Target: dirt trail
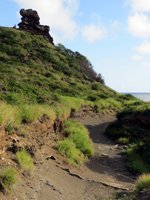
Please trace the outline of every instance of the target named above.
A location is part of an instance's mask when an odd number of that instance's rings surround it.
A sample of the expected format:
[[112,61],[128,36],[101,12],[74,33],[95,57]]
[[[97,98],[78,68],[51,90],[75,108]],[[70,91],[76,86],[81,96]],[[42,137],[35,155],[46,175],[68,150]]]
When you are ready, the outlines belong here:
[[82,123],[88,128],[90,135],[91,139],[92,139],[94,144],[95,154],[86,164],[86,165],[83,170],[82,176],[88,178],[86,179],[91,180],[102,183],[105,185],[111,186],[115,188],[128,190],[132,188],[133,186],[134,178],[132,174],[131,174],[127,171],[126,160],[124,156],[123,156],[121,152],[121,148],[117,145],[116,145],[104,134],[107,127],[111,122],[115,121],[115,117],[113,116],[106,117],[101,119],[98,117],[87,116],[83,118],[85,119],[77,119]]
[[99,117],[85,116],[84,119],[76,118],[76,119],[84,124],[88,128],[91,137],[94,143],[95,153],[94,157],[89,160],[84,167],[82,167],[79,169],[72,168],[68,169],[68,166],[63,166],[59,161],[59,159],[54,160],[48,159],[43,159],[47,157],[46,149],[40,150],[42,151],[41,158],[37,164],[33,174],[31,178],[25,176],[19,179],[14,189],[13,196],[1,197],[0,195],[0,200],[67,200],[108,200],[111,196],[115,189],[130,189],[134,186],[132,185],[133,179],[132,175],[127,171],[125,164],[126,163],[124,157],[120,153],[119,147],[112,143],[104,134],[105,130],[109,123],[116,119],[113,117],[108,117],[100,119]]

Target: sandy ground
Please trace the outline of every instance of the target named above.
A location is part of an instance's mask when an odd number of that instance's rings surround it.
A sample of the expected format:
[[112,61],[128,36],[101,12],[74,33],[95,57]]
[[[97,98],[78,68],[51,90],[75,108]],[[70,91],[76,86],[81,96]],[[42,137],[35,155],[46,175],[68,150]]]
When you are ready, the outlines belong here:
[[37,164],[33,173],[30,178],[26,173],[19,179],[14,187],[12,194],[9,196],[0,196],[0,200],[108,200],[113,194],[117,190],[128,190],[133,188],[134,177],[127,171],[126,166],[126,161],[121,152],[121,148],[111,142],[104,134],[105,130],[109,123],[110,123],[116,119],[113,116],[100,118],[97,116],[84,116],[84,119],[76,117],[75,120],[82,122],[88,129],[94,144],[95,152],[94,156],[86,162],[85,166],[81,167],[80,169],[72,168],[68,168],[68,166],[65,166],[60,163],[58,158],[55,160],[49,159],[45,159],[47,155],[44,155],[44,148],[41,158]]

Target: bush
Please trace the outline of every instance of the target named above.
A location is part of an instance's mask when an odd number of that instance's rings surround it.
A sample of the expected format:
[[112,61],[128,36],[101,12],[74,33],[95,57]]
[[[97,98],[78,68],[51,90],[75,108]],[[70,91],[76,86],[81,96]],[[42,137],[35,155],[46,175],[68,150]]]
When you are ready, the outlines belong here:
[[24,150],[21,151],[16,153],[17,162],[18,162],[22,169],[23,168],[25,170],[31,171],[33,168],[33,161],[30,155]]
[[10,190],[12,185],[16,182],[16,171],[15,169],[10,167],[5,167],[7,168],[1,168],[0,171],[0,185],[1,189],[5,191],[9,191]]
[[129,162],[129,168],[132,172],[137,173],[146,173],[150,171],[149,166],[144,162],[142,158],[136,151],[136,149],[137,147],[132,146],[128,148],[126,154],[127,154],[127,158]]
[[117,143],[122,144],[124,145],[129,143],[129,138],[123,137],[119,138],[117,141]]
[[144,174],[142,175],[138,178],[136,182],[136,186],[137,190],[141,191],[144,190],[150,190],[150,174]]
[[58,152],[62,154],[63,155],[67,156],[68,162],[68,163],[78,165],[82,164],[84,160],[84,156],[83,155],[80,151],[81,150],[78,150],[73,142],[68,139],[65,139],[65,140],[58,142],[57,148]]

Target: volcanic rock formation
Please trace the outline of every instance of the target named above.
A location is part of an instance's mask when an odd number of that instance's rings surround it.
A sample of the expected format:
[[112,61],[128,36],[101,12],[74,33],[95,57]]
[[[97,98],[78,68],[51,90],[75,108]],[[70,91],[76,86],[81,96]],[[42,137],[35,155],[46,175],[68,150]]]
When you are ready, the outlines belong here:
[[22,15],[21,21],[22,19],[21,23],[18,24],[19,28],[19,29],[24,30],[30,32],[34,34],[41,35],[48,39],[50,42],[50,43],[54,44],[53,41],[53,39],[49,33],[50,29],[50,27],[46,25],[40,25],[40,18],[37,12],[37,11],[30,9],[24,10],[26,9],[21,9],[20,12],[21,17]]

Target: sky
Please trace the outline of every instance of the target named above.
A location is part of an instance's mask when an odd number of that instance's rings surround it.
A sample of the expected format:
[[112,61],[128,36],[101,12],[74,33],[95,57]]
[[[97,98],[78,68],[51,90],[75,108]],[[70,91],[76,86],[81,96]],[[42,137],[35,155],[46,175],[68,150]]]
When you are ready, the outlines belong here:
[[50,33],[54,39],[55,44],[61,43],[74,51],[78,51],[87,57],[92,64],[94,69],[97,73],[101,73],[104,78],[105,84],[119,92],[150,92],[150,77],[149,79],[150,71],[150,0],[35,0],[0,0],[0,26],[13,26],[18,24],[20,21],[19,9],[23,8],[27,9],[31,8],[39,12],[41,24],[50,25]]

